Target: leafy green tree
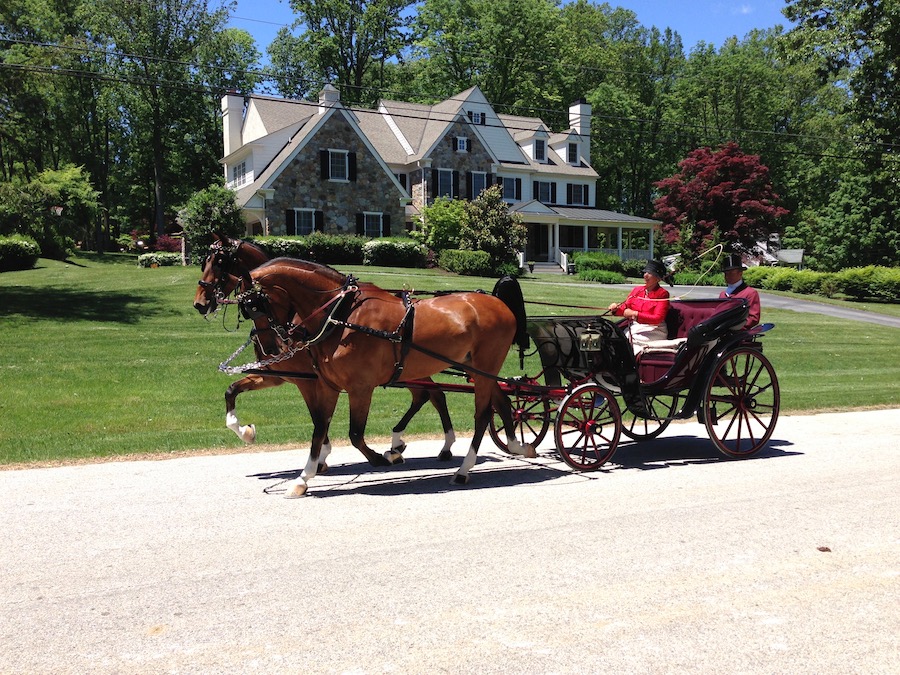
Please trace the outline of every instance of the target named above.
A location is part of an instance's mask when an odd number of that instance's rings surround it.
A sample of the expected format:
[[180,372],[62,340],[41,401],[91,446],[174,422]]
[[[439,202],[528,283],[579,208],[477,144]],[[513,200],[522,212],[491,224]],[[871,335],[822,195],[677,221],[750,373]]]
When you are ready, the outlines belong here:
[[655,217],[660,219],[665,244],[673,252],[683,253],[692,259],[711,245],[720,242],[747,249],[753,249],[757,242],[767,240],[770,233],[777,230],[779,219],[788,214],[785,209],[777,205],[778,197],[774,192],[769,179],[767,167],[760,163],[758,156],[744,154],[736,143],[727,143],[715,152],[709,148],[701,148],[689,154],[679,165],[679,171],[676,175],[658,182],[657,186],[663,194],[655,201],[656,210]]
[[416,218],[417,230],[413,233],[432,251],[438,252],[449,249],[455,249],[459,248],[461,226],[465,212],[465,202],[445,197],[438,197],[432,204],[423,208],[420,216]]
[[183,229],[188,249],[194,255],[206,251],[213,241],[213,232],[232,237],[241,237],[247,232],[241,211],[236,202],[234,192],[218,181],[193,194],[179,211],[178,220]]
[[527,229],[517,214],[510,214],[507,204],[502,200],[502,188],[497,184],[482,191],[476,199],[470,202],[466,202],[459,234],[459,245],[462,250],[483,251],[489,254],[492,268],[498,270],[501,266],[514,260],[515,253],[523,249],[527,240]]
[[413,2],[409,0],[290,0],[290,6],[297,15],[296,25],[302,25],[305,31],[296,38],[285,29],[279,32],[269,51],[274,68],[287,74],[277,76],[276,83],[283,96],[298,97],[316,91],[326,82],[341,88],[343,101],[349,104],[372,103],[378,99],[377,90],[383,86],[385,65],[390,61],[401,57],[409,42],[408,19],[404,13]]

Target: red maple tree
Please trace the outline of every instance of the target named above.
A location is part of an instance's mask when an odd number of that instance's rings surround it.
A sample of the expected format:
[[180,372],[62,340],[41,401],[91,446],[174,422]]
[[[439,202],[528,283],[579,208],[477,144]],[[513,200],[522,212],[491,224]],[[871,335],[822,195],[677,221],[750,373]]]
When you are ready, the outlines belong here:
[[771,232],[777,231],[779,219],[790,212],[776,204],[779,198],[771,186],[768,167],[761,163],[759,156],[744,154],[736,142],[728,142],[716,150],[706,147],[695,150],[679,163],[679,173],[653,184],[664,194],[654,201],[655,212],[654,217],[662,221],[661,230],[665,244],[672,250],[695,256],[713,244],[722,243],[733,249],[752,249],[758,241],[765,241]]

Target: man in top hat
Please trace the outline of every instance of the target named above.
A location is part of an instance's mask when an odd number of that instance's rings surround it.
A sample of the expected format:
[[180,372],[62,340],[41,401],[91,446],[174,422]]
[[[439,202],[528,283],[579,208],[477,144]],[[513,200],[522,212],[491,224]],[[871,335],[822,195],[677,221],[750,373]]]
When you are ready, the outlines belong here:
[[743,273],[746,267],[743,263],[740,255],[732,253],[726,256],[723,267],[726,283],[726,288],[720,294],[719,298],[734,297],[745,299],[749,306],[749,312],[745,328],[750,328],[757,325],[760,320],[761,310],[759,294],[755,289],[747,285],[743,279]]
[[624,302],[610,304],[609,309],[616,315],[631,319],[629,334],[635,354],[639,353],[647,342],[654,340],[665,340],[667,336],[667,328],[665,320],[669,307],[669,292],[660,286],[660,282],[667,277],[668,273],[663,263],[655,260],[648,260],[643,271],[644,285],[635,287]]

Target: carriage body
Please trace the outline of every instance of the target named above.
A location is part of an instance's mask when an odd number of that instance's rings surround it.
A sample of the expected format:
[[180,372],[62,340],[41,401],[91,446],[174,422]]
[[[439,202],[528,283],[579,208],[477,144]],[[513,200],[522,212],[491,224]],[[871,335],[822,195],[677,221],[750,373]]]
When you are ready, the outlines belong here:
[[565,461],[578,470],[595,470],[613,456],[621,433],[638,442],[658,436],[673,420],[696,416],[703,423],[716,447],[728,457],[745,457],[760,451],[772,434],[780,406],[780,395],[774,370],[764,355],[759,337],[774,326],[767,324],[745,329],[748,307],[743,299],[672,300],[667,318],[668,339],[651,343],[636,357],[627,335],[629,320],[613,322],[602,316],[536,316],[528,318],[528,331],[541,361],[542,373],[528,380],[537,388],[543,378],[545,395],[537,389],[512,391],[523,440],[542,440],[555,414],[554,431],[558,450]]

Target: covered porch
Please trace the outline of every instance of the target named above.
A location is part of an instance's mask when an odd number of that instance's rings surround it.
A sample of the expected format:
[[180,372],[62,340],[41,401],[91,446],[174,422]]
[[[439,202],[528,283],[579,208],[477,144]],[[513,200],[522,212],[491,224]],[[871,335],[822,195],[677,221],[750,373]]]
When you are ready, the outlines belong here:
[[569,207],[553,207],[533,201],[511,206],[510,211],[519,214],[528,229],[528,239],[523,257],[527,261],[557,263],[563,270],[567,269],[569,255],[575,251],[596,251],[615,255],[623,260],[652,258],[654,254],[654,228],[660,221],[598,209]]

